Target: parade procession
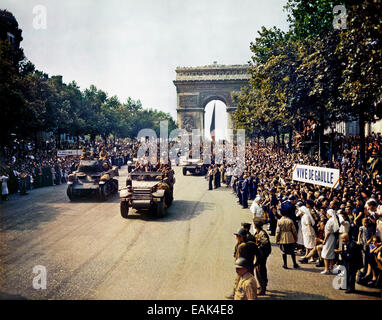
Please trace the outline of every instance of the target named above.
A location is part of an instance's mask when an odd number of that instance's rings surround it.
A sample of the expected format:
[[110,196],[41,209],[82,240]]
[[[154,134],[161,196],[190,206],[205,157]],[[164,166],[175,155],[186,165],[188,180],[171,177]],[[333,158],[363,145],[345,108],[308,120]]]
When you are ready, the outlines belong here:
[[[141,319],[209,315],[214,317],[243,315],[235,300],[277,301],[282,300],[333,300],[378,301],[382,300],[382,60],[381,1],[326,1],[278,0],[273,2],[243,1],[239,9],[236,1],[169,1],[122,1],[91,3],[85,0],[44,4],[5,0],[0,6],[0,105],[2,124],[0,128],[0,300],[95,300],[160,301],[149,305]],[[176,300],[200,302],[192,305],[162,303]],[[201,304],[201,300],[213,300],[214,304]]]

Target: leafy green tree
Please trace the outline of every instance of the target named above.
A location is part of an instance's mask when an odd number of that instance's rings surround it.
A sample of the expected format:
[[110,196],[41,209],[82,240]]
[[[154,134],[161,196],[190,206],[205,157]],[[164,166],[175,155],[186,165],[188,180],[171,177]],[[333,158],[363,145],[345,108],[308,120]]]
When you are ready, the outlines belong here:
[[337,51],[344,61],[346,67],[343,71],[343,82],[340,87],[341,95],[342,100],[349,105],[348,114],[359,119],[360,139],[360,152],[361,162],[364,166],[366,161],[365,152],[365,123],[369,121],[375,121],[377,115],[381,117],[381,112],[374,107],[376,102],[382,98],[382,47],[381,43],[382,35],[381,1],[364,0],[361,4],[354,5],[348,9],[348,29],[343,31],[340,35],[341,39],[337,47]]

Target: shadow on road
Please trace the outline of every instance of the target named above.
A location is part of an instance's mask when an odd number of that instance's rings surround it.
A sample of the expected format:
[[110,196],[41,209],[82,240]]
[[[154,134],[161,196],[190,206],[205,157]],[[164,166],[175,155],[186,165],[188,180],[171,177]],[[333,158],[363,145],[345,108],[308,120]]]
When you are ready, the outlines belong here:
[[153,213],[149,210],[140,210],[138,211],[134,210],[131,215],[129,212],[127,220],[131,219],[134,220],[140,220],[158,222],[186,221],[194,218],[206,210],[211,210],[215,207],[214,203],[208,202],[193,201],[181,200],[174,200],[174,201],[171,207],[167,209],[167,215],[163,218],[156,218]]
[[0,231],[16,230],[17,231],[33,230],[37,230],[40,224],[44,223],[49,222],[56,219],[56,218],[62,211],[58,208],[47,205],[37,205],[31,210],[27,210],[20,212],[9,211],[1,215],[0,220]]
[[261,296],[260,295],[259,300],[331,300],[326,297],[322,295],[319,295],[302,292],[290,291],[268,290],[266,296]]
[[0,300],[29,300],[26,297],[19,295],[10,294],[5,292],[0,292]]

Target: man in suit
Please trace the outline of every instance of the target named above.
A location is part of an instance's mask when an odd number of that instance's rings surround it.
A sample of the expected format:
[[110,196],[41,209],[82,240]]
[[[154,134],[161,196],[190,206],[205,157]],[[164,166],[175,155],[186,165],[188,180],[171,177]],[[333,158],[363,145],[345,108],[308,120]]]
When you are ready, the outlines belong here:
[[251,174],[248,178],[249,182],[249,189],[248,187],[249,193],[248,191],[249,195],[249,200],[254,200],[253,189],[253,177]]
[[356,276],[357,272],[363,265],[362,257],[361,248],[355,241],[349,239],[349,235],[346,233],[341,234],[342,245],[342,249],[335,249],[335,253],[341,253],[342,258],[347,272],[346,277],[347,285],[347,289],[344,293],[355,293],[355,288]]
[[238,201],[241,206],[242,204],[242,191],[243,177],[241,174],[240,176],[237,183],[237,191]]
[[242,205],[243,209],[249,208],[248,207],[248,196],[249,184],[249,180],[247,176],[245,174],[243,178],[244,179],[241,190],[242,192]]
[[252,172],[252,199],[255,199],[257,194],[258,185],[260,181],[258,177],[256,177],[256,173]]

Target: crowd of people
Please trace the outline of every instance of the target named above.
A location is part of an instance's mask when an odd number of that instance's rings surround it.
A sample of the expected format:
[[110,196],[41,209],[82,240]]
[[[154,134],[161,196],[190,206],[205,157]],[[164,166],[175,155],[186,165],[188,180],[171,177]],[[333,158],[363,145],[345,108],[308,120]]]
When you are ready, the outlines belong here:
[[[269,236],[273,236],[281,251],[281,267],[288,269],[288,254],[291,258],[293,268],[298,269],[301,264],[315,263],[323,275],[336,274],[339,265],[347,266],[346,293],[355,292],[355,283],[373,287],[381,287],[382,255],[382,173],[378,163],[382,146],[382,135],[371,134],[366,139],[366,155],[369,160],[367,168],[361,166],[359,148],[359,137],[344,137],[338,140],[338,156],[328,161],[320,161],[317,155],[306,154],[297,148],[293,150],[255,141],[248,142],[245,149],[245,163],[239,165],[223,163],[214,163],[207,169],[208,190],[219,189],[224,182],[236,196],[239,205],[253,214],[252,231],[248,223],[244,224],[235,235],[237,239],[234,256],[238,274],[232,295],[234,299],[253,298],[265,294],[268,282],[266,262],[271,250]],[[32,141],[15,140],[13,145],[4,148],[0,171],[0,178],[3,201],[7,199],[9,193],[27,194],[28,189],[56,185],[66,182],[70,173],[76,170],[80,158],[76,156],[59,157],[53,142],[47,141],[45,148],[37,148]],[[137,156],[137,152],[141,144],[136,141],[118,140],[112,141],[82,141],[79,147],[86,153],[100,158],[106,153],[111,165],[123,165]],[[340,184],[334,189],[311,184],[292,181],[292,170],[295,163],[314,166],[340,169]],[[147,158],[148,163],[135,164],[145,171],[151,165]],[[312,135],[313,129],[308,129],[305,134]],[[159,156],[161,157],[159,144],[156,144]],[[268,225],[267,230],[263,229],[263,225]],[[314,123],[310,123],[310,128],[314,127]],[[297,255],[301,256],[297,263]],[[256,286],[256,290],[250,289]]]
[[[322,268],[322,274],[337,274],[339,265],[346,266],[347,273],[345,289],[347,294],[355,292],[355,283],[371,287],[381,288],[382,258],[382,183],[375,161],[381,155],[382,137],[379,133],[367,136],[366,145],[367,159],[371,158],[366,169],[360,165],[359,137],[346,137],[341,139],[340,152],[333,161],[319,161],[318,156],[311,157],[297,150],[293,152],[282,148],[277,149],[271,144],[248,143],[246,147],[246,162],[244,171],[235,175],[235,166],[223,164],[215,164],[208,170],[209,189],[219,188],[222,182],[227,184],[236,196],[238,204],[244,209],[250,210],[255,220],[259,219],[269,226],[267,230],[271,236],[275,236],[275,241],[280,247],[282,259],[282,267],[288,269],[287,256],[291,256],[293,268],[299,268],[301,264],[315,263],[316,267]],[[340,185],[334,189],[292,180],[292,168],[296,163],[314,166],[335,168],[340,170]],[[254,240],[250,241],[251,234],[243,235],[242,242],[260,243]],[[253,273],[252,256],[246,262],[249,272]],[[257,275],[257,283],[265,283],[264,277]],[[257,294],[263,294],[266,287],[260,285]],[[296,260],[296,255],[300,255],[299,263]],[[248,199],[253,201],[249,208]],[[257,227],[252,231],[256,235]],[[241,237],[239,231],[235,237]],[[244,258],[239,255],[234,258]]]
[[49,186],[59,185],[68,181],[68,177],[77,167],[80,160],[80,155],[70,156],[58,156],[58,150],[65,148],[65,150],[80,150],[86,152],[90,152],[94,157],[98,157],[102,148],[108,153],[111,164],[121,166],[127,163],[137,151],[139,146],[137,142],[133,142],[126,140],[108,140],[106,143],[101,140],[97,141],[83,140],[79,144],[75,143],[66,142],[58,148],[54,140],[50,139],[43,141],[28,141],[15,139],[10,145],[6,146],[1,150],[0,169],[1,197],[2,201],[7,201],[10,194],[14,194],[27,195],[30,190],[42,187]]

